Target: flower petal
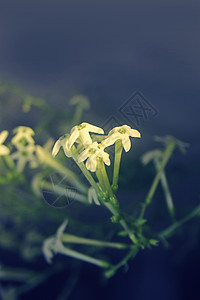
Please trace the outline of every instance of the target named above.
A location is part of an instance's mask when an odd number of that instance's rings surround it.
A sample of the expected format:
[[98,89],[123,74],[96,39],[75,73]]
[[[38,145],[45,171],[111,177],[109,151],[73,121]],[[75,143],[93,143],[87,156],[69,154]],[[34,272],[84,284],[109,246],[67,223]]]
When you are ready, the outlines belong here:
[[82,162],[86,160],[88,156],[88,148],[86,149],[80,153],[80,155],[78,157],[78,162]]
[[0,156],[7,155],[11,152],[10,151],[9,148],[4,145],[0,145]]
[[85,125],[87,130],[90,132],[92,132],[100,134],[104,134],[104,130],[102,128],[92,125],[88,123],[83,123],[80,125]]
[[52,152],[52,156],[55,157],[59,151],[61,146],[61,144],[60,140],[57,140],[53,148]]
[[140,132],[138,130],[132,129],[131,128],[126,130],[129,135],[129,136],[134,137],[140,138],[141,136]]
[[127,134],[123,136],[122,141],[123,146],[126,152],[128,152],[130,150],[131,146],[131,144],[129,136]]
[[110,166],[110,161],[109,154],[108,153],[104,153],[103,160],[106,165]]
[[71,133],[68,140],[67,146],[70,150],[72,146],[76,141],[79,136],[79,132],[76,126],[72,128]]
[[114,133],[110,135],[111,134],[109,134],[106,139],[101,142],[101,145],[104,147],[102,148],[106,148],[112,145],[119,139],[121,139],[121,134],[120,134],[117,132]]
[[0,144],[2,144],[6,139],[8,135],[9,134],[7,130],[5,130],[1,132],[0,135]]
[[88,131],[85,127],[84,129],[80,130],[79,132],[82,143],[84,146],[88,146],[88,145],[92,144],[92,140]]
[[89,157],[86,162],[86,168],[92,172],[95,172],[96,171],[97,163],[96,157]]

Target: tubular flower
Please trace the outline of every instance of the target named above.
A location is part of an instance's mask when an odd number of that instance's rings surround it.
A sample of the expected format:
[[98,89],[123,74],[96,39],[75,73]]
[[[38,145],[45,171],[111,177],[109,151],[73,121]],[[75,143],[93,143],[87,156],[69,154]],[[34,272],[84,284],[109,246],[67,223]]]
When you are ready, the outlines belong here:
[[18,150],[12,154],[11,153],[11,157],[15,160],[17,160],[17,170],[18,172],[22,172],[24,170],[26,163],[30,162],[29,163],[30,165],[34,167],[35,163],[36,163],[36,159],[34,154],[35,150],[35,146],[33,145],[27,145],[26,147],[22,147],[18,148]]
[[56,142],[53,148],[52,152],[52,156],[55,157],[59,151],[61,147],[63,148],[64,152],[67,157],[72,157],[72,155],[71,151],[68,146],[68,143],[69,135],[63,135],[65,136],[61,136]]
[[123,125],[123,126],[116,127],[111,130],[108,135],[106,139],[101,143],[103,146],[105,148],[113,144],[118,140],[121,140],[123,147],[127,153],[130,150],[131,146],[130,136],[131,137],[135,137],[139,138],[141,137],[140,132],[134,129],[127,125]]
[[92,144],[92,140],[90,136],[89,132],[91,132],[99,134],[104,134],[104,130],[96,126],[92,125],[88,123],[82,123],[82,124],[75,126],[71,129],[71,131],[69,139],[67,145],[70,150],[72,146],[76,141],[79,142],[80,142],[86,147],[91,144]]
[[34,135],[34,131],[31,128],[23,126],[20,126],[16,128],[12,131],[16,134],[15,135],[11,141],[17,148],[23,147],[28,144],[33,145],[34,145],[35,142],[33,138],[31,137]]
[[82,162],[86,160],[87,158],[86,164],[86,168],[92,172],[95,172],[97,167],[97,159],[100,158],[102,159],[105,164],[109,166],[110,164],[109,154],[105,152],[104,151],[104,147],[96,142],[94,142],[85,149],[78,157],[78,162]]
[[10,152],[9,148],[4,145],[3,144],[6,139],[8,135],[8,131],[5,130],[1,132],[0,135],[0,156],[8,155]]

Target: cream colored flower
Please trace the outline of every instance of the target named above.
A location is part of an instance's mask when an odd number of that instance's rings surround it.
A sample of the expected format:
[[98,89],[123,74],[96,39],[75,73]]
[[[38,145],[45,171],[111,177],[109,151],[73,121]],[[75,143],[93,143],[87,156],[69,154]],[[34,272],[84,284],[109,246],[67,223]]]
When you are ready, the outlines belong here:
[[91,144],[92,144],[92,140],[90,135],[89,132],[91,132],[99,134],[104,134],[104,130],[96,126],[92,125],[88,123],[82,123],[82,124],[75,126],[71,129],[70,138],[69,136],[68,144],[67,144],[69,149],[71,149],[72,145],[77,141],[78,142],[80,142],[86,147]]
[[64,151],[67,157],[72,157],[72,155],[71,151],[68,146],[68,143],[69,135],[63,135],[65,136],[61,136],[56,142],[53,148],[52,152],[52,156],[55,157],[59,151],[62,146]]
[[18,172],[22,172],[24,169],[26,164],[29,163],[32,167],[37,162],[34,154],[35,150],[35,146],[33,145],[27,145],[26,147],[22,147],[18,148],[18,150],[12,154],[11,153],[11,157],[15,160],[17,160],[17,170]]
[[104,147],[105,148],[113,144],[118,140],[121,140],[123,146],[126,152],[130,151],[131,145],[130,137],[135,137],[139,138],[141,137],[140,132],[134,129],[127,125],[123,125],[123,126],[116,127],[111,130],[108,135],[106,139],[101,143]]
[[7,137],[9,133],[7,133],[9,132],[5,130],[1,132],[0,135],[0,156],[8,155],[10,152],[9,148],[7,146],[3,145],[3,144]]
[[100,158],[104,161],[105,164],[109,166],[110,164],[109,154],[105,152],[104,151],[104,147],[99,144],[96,142],[95,142],[91,144],[78,156],[78,162],[82,162],[86,160],[87,158],[86,164],[86,168],[92,172],[95,172],[97,167],[97,159]]
[[33,145],[34,145],[35,142],[33,138],[31,137],[35,134],[34,132],[31,128],[24,126],[20,126],[16,128],[13,131],[15,134],[11,141],[17,148],[23,147],[28,144]]

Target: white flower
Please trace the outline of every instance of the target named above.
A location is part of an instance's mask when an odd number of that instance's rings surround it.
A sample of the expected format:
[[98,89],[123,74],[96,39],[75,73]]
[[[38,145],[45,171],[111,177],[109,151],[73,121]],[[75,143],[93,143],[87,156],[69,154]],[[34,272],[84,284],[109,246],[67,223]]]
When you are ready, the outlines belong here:
[[55,157],[59,151],[62,146],[64,151],[67,157],[72,157],[72,155],[71,151],[68,146],[68,139],[69,135],[63,135],[65,136],[61,136],[56,142],[53,148],[52,152],[52,156]]
[[0,156],[7,155],[11,152],[10,151],[9,148],[4,145],[3,144],[6,139],[8,135],[8,131],[5,130],[1,132],[0,135]]
[[92,144],[92,140],[90,136],[89,132],[91,132],[99,134],[104,134],[104,130],[96,126],[92,125],[88,123],[82,123],[82,124],[75,126],[71,129],[70,137],[69,138],[68,143],[68,147],[70,150],[72,146],[77,140],[77,142],[81,142],[84,146],[88,146],[88,145]]
[[110,165],[109,153],[104,152],[104,147],[96,142],[94,142],[85,149],[78,157],[78,162],[82,162],[86,160],[87,158],[86,167],[86,168],[92,172],[95,172],[97,167],[97,159],[100,158],[103,160],[106,165]]
[[126,152],[127,152],[130,150],[131,146],[131,142],[129,137],[135,137],[139,138],[141,137],[140,132],[134,129],[127,125],[123,125],[123,126],[116,127],[111,130],[108,135],[106,139],[101,143],[104,147],[105,148],[113,144],[118,140],[121,140],[123,146]]
[[95,189],[92,187],[91,186],[88,190],[88,201],[91,205],[93,202],[93,200],[96,205],[100,205],[100,203],[97,196]]
[[15,135],[11,140],[12,144],[13,144],[18,148],[25,146],[27,144],[35,145],[34,144],[34,139],[31,137],[34,135],[34,131],[30,128],[25,126],[20,126],[16,128],[12,131],[16,134]]
[[35,146],[33,145],[27,145],[26,147],[22,147],[18,148],[18,150],[12,154],[11,153],[11,157],[15,160],[17,160],[17,170],[18,172],[22,172],[24,170],[26,163],[28,163],[29,162],[33,167],[35,162],[36,164],[36,159],[34,154],[35,150]]

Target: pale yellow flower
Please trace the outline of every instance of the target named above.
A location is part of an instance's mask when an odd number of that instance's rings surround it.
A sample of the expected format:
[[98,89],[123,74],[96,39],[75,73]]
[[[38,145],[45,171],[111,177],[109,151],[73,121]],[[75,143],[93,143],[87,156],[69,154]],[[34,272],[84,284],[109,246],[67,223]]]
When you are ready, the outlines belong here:
[[105,152],[104,151],[104,147],[96,142],[95,142],[91,144],[78,156],[78,162],[82,162],[86,160],[87,158],[86,164],[86,168],[92,172],[95,172],[97,167],[97,159],[100,158],[102,159],[105,164],[109,166],[110,164],[109,154]]
[[55,157],[59,151],[61,147],[63,148],[64,152],[67,157],[72,157],[72,155],[71,151],[68,146],[68,143],[69,135],[63,135],[65,136],[61,136],[56,142],[53,148],[52,152],[52,156]]
[[12,139],[11,142],[18,148],[22,147],[22,148],[27,144],[34,145],[35,142],[33,138],[31,137],[35,134],[34,132],[31,128],[24,126],[20,126],[16,128],[12,131],[16,134],[15,135]]
[[0,156],[8,155],[10,152],[9,148],[7,146],[3,145],[3,144],[7,137],[9,133],[7,133],[9,132],[5,130],[1,132],[0,135]]
[[67,144],[69,149],[71,149],[72,145],[77,141],[78,142],[80,142],[86,147],[91,144],[92,144],[92,140],[90,135],[89,132],[91,132],[99,134],[104,134],[104,130],[96,126],[92,125],[88,123],[82,123],[82,124],[75,126],[71,129],[71,131],[69,139]]
[[33,145],[27,145],[26,147],[22,147],[18,148],[18,150],[12,154],[11,153],[11,157],[15,160],[17,160],[17,170],[18,172],[22,172],[24,169],[26,164],[29,163],[32,167],[37,162],[34,154],[35,150],[35,146]]
[[126,152],[130,151],[131,145],[130,137],[135,137],[139,138],[141,137],[140,132],[134,129],[127,125],[123,125],[123,126],[116,127],[111,130],[108,135],[106,139],[101,143],[104,147],[105,148],[113,144],[118,140],[121,140],[123,146]]

